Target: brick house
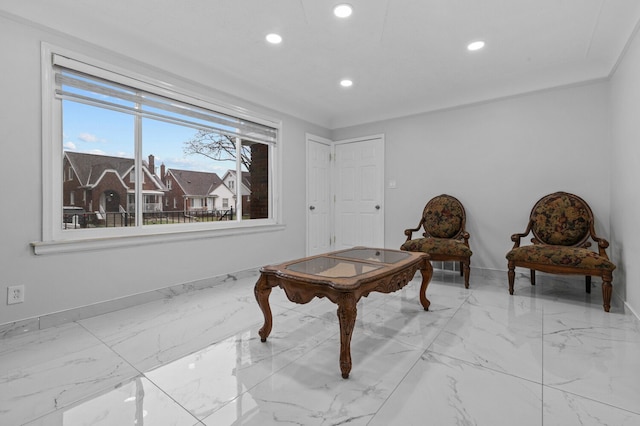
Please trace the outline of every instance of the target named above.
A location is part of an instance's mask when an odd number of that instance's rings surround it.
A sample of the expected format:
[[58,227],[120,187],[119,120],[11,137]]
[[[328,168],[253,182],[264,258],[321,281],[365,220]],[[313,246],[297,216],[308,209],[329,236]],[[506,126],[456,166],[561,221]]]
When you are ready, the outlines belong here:
[[216,173],[174,169],[167,169],[166,173],[161,165],[161,178],[168,190],[164,206],[164,211],[182,211],[186,214],[193,212],[212,212],[225,211],[235,207],[235,194],[224,183]]
[[[99,219],[107,213],[135,213],[135,183],[134,160],[129,158],[65,151],[63,161],[63,206],[68,207],[82,207],[87,212],[96,212]],[[162,210],[163,200],[167,189],[155,172],[154,156],[150,154],[148,162],[143,161],[143,183],[142,187],[143,201],[143,212],[156,212]]]

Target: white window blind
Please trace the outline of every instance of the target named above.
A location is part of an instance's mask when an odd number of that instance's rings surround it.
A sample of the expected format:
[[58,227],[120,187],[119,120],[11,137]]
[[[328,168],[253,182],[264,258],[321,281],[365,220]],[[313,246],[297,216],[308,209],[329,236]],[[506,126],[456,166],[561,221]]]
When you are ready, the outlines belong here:
[[174,99],[181,96],[165,97],[156,92],[166,92],[165,88],[154,91],[155,87],[149,84],[58,55],[53,55],[53,62],[55,73],[56,97],[134,115],[218,133],[247,140],[271,144],[275,144],[277,137],[276,129],[272,127]]

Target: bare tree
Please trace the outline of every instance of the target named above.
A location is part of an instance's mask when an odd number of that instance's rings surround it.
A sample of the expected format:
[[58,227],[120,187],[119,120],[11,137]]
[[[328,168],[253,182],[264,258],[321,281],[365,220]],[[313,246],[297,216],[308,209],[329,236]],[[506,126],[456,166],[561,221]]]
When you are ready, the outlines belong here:
[[[236,161],[236,154],[235,137],[233,137],[205,130],[199,130],[192,139],[185,141],[183,150],[186,155],[194,154],[198,154],[217,161]],[[246,170],[250,170],[251,160],[251,152],[250,145],[241,144],[241,162]]]

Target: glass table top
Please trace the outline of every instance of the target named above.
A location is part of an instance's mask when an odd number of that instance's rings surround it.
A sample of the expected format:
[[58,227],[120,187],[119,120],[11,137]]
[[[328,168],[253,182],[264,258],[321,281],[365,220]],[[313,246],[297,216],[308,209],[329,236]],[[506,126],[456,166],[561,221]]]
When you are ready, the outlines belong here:
[[401,252],[393,250],[376,249],[366,248],[356,248],[332,254],[337,257],[351,258],[358,260],[374,261],[384,263],[396,263],[411,256],[406,252]]
[[306,274],[332,278],[345,277],[345,278],[358,276],[379,269],[384,268],[386,264],[393,264],[412,256],[407,253],[395,251],[379,249],[367,249],[352,249],[312,258],[289,264],[286,268],[287,270]]

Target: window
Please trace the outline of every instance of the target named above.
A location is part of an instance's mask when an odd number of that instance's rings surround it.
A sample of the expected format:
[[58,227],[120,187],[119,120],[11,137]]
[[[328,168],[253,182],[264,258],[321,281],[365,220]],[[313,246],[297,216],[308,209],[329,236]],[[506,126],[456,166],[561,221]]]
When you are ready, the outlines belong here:
[[[131,183],[135,183],[136,181],[136,170],[131,170],[131,171],[129,175],[129,182]],[[142,183],[146,182],[145,181],[144,176],[144,172],[142,175]]]
[[[52,184],[45,191],[45,240],[86,238],[192,230],[195,226],[212,230],[255,225],[276,224],[274,200],[274,174],[279,124],[274,120],[249,116],[232,108],[220,106],[197,95],[165,87],[162,83],[84,58],[76,59],[70,53],[60,54],[45,46],[43,52],[51,57],[51,65],[43,65],[43,72],[50,74],[49,96],[44,105],[44,112],[50,111],[51,147],[42,151],[50,152]],[[228,190],[221,179],[229,170],[246,177],[245,199],[260,200],[254,204],[233,199],[234,205],[227,204],[236,214],[228,215],[215,214],[214,197],[223,197]],[[74,195],[76,190],[83,190],[82,208],[86,211],[81,230],[65,227],[62,220],[64,201],[79,202]]]

